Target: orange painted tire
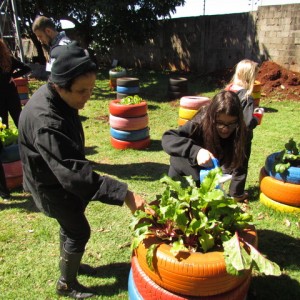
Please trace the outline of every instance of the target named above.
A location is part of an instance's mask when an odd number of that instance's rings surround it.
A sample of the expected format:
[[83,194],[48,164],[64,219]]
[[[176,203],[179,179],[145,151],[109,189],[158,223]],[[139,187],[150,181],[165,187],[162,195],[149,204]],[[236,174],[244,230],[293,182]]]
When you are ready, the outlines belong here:
[[112,100],[109,104],[109,110],[111,115],[122,117],[138,117],[143,116],[147,114],[148,107],[146,101],[142,101],[141,103],[132,105],[128,105],[120,104],[120,99],[115,99],[117,100]]
[[300,207],[300,185],[298,184],[286,183],[278,180],[270,176],[265,176],[262,180],[260,184],[260,188],[261,190],[265,195],[273,200],[277,201],[281,203],[293,206]]
[[145,300],[226,300],[244,300],[247,294],[251,280],[251,274],[247,277],[245,281],[235,289],[225,293],[217,295],[211,296],[197,297],[175,294],[168,291],[163,288],[150,279],[141,268],[138,263],[137,257],[133,256],[131,262],[131,271],[134,283],[135,286],[140,296]]
[[13,79],[17,87],[18,86],[23,86],[28,84],[28,79],[26,78],[18,77],[20,78],[15,78]]
[[122,150],[129,149],[135,149],[140,150],[149,147],[150,143],[150,137],[148,137],[144,139],[136,141],[124,141],[116,139],[110,136],[111,144],[114,148]]
[[194,116],[198,111],[198,110],[187,109],[183,107],[179,107],[179,118],[186,119],[191,120]]
[[22,165],[21,160],[17,160],[19,161],[16,161],[8,163],[2,163],[4,171],[7,187],[9,189],[17,188],[22,186],[23,178]]
[[290,213],[296,213],[300,214],[300,207],[296,207],[288,205],[283,204],[279,202],[277,202],[271,199],[264,194],[262,193],[260,193],[260,202],[266,206],[278,211]]
[[120,117],[110,114],[109,119],[110,126],[115,129],[123,130],[127,131],[134,130],[139,130],[144,128],[148,126],[148,114],[145,115],[140,117],[130,117],[132,118],[126,117]]
[[210,100],[208,97],[194,96],[185,96],[180,99],[180,106],[188,109],[192,109],[197,110],[201,107],[204,106],[210,102]]
[[[240,276],[234,276],[227,273],[225,262],[222,251],[214,251],[203,254],[198,252],[189,254],[181,252],[175,258],[170,252],[170,246],[163,243],[158,246],[153,261],[154,271],[149,268],[146,261],[146,253],[148,248],[154,243],[158,242],[157,237],[149,236],[139,245],[135,252],[139,265],[146,275],[158,285],[171,292],[183,295],[194,296],[210,296],[225,293],[238,287],[251,275],[251,270]],[[249,229],[242,234],[244,238],[255,247],[257,247],[257,236],[254,229]]]
[[188,119],[178,118],[178,125],[180,126],[184,125],[187,121],[190,121]]
[[18,93],[23,93],[28,94],[29,93],[29,89],[27,85],[23,86],[17,86],[17,89]]

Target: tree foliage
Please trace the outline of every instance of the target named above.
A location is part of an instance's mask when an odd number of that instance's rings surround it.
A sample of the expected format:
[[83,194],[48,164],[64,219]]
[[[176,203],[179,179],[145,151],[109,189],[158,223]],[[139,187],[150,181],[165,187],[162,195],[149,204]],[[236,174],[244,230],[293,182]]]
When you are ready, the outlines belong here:
[[76,34],[79,36],[84,47],[91,47],[99,49],[103,51],[108,50],[109,46],[117,42],[128,41],[133,41],[141,43],[155,34],[157,22],[158,18],[167,18],[176,11],[176,6],[183,5],[186,0],[88,0],[16,0],[21,18],[21,28],[36,42],[35,38],[31,31],[31,26],[33,21],[37,15],[44,15],[53,19],[56,23],[59,30],[60,26],[59,20],[63,19],[74,22]]

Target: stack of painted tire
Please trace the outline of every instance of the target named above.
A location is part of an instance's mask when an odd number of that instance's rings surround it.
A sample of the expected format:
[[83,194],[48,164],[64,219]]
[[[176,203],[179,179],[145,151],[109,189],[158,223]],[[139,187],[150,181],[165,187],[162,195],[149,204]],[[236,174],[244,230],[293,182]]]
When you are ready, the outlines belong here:
[[[181,253],[176,257],[170,253],[170,246],[163,243],[158,246],[153,263],[153,271],[148,266],[146,260],[146,254],[147,250],[151,245],[149,242],[153,237],[146,238],[146,243],[141,243],[135,252],[131,262],[131,268],[128,281],[128,292],[130,300],[142,299],[147,300],[169,299],[176,300],[245,300],[251,280],[251,269],[240,276],[229,275],[226,271],[226,266],[222,251],[215,251],[204,253],[206,254],[196,252],[191,254]],[[257,236],[255,230],[249,230],[244,236],[247,241],[257,249]]]
[[261,95],[261,83],[259,81],[255,81],[252,93],[252,96],[254,100],[254,108],[259,107]]
[[14,144],[3,148],[0,154],[1,159],[5,175],[6,182],[8,189],[12,189],[14,188],[21,187],[22,185],[23,177],[22,166],[20,158],[18,144]]
[[191,120],[198,111],[200,109],[204,106],[208,104],[210,101],[210,99],[206,97],[196,96],[185,96],[180,99],[179,115],[178,122],[179,126],[183,125],[189,120]]
[[23,78],[19,77],[21,78],[15,78],[14,81],[16,85],[21,102],[22,105],[24,105],[28,102],[29,98],[29,93],[28,80],[27,78]]
[[274,161],[279,152],[271,154],[267,157],[265,164],[260,173],[260,202],[267,206],[272,208],[283,212],[300,213],[300,167],[289,167],[287,171],[283,173],[278,173],[273,170]]
[[146,101],[142,101],[141,103],[137,104],[128,105],[120,104],[120,99],[116,99],[111,101],[109,105],[110,116],[109,118],[111,139],[111,144],[114,148],[119,149],[143,149],[147,148],[150,144],[150,139],[148,123],[149,122],[148,115],[148,107]]
[[122,69],[118,70],[116,69],[113,69],[109,70],[109,76],[110,80],[109,81],[109,85],[112,90],[116,90],[117,83],[117,79],[123,77],[124,77],[128,74],[127,73],[126,69]]
[[169,78],[168,91],[168,98],[172,100],[174,99],[178,99],[182,97],[188,93],[188,79],[183,77],[171,77],[173,78]]
[[128,96],[138,95],[139,93],[139,80],[138,78],[128,77],[117,78],[117,85],[116,89],[117,93],[117,99],[122,99]]

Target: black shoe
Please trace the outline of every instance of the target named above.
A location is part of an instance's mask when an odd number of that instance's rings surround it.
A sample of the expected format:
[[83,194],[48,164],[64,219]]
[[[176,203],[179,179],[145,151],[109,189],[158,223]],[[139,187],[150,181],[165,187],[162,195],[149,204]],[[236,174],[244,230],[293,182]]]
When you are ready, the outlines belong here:
[[65,282],[61,279],[59,279],[56,286],[56,290],[57,294],[62,296],[69,297],[75,299],[84,299],[94,297],[95,295],[92,290],[82,285],[76,280],[74,282],[70,283]]

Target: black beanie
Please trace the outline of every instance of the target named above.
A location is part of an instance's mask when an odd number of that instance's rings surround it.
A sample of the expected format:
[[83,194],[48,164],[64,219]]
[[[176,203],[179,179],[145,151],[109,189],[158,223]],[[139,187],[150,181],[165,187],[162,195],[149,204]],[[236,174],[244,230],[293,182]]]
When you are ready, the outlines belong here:
[[62,84],[77,77],[90,71],[96,71],[96,65],[91,59],[87,51],[83,48],[79,47],[77,42],[71,42],[70,44],[58,46],[52,49],[51,53],[51,57],[55,59],[51,69],[50,81],[57,84]]

